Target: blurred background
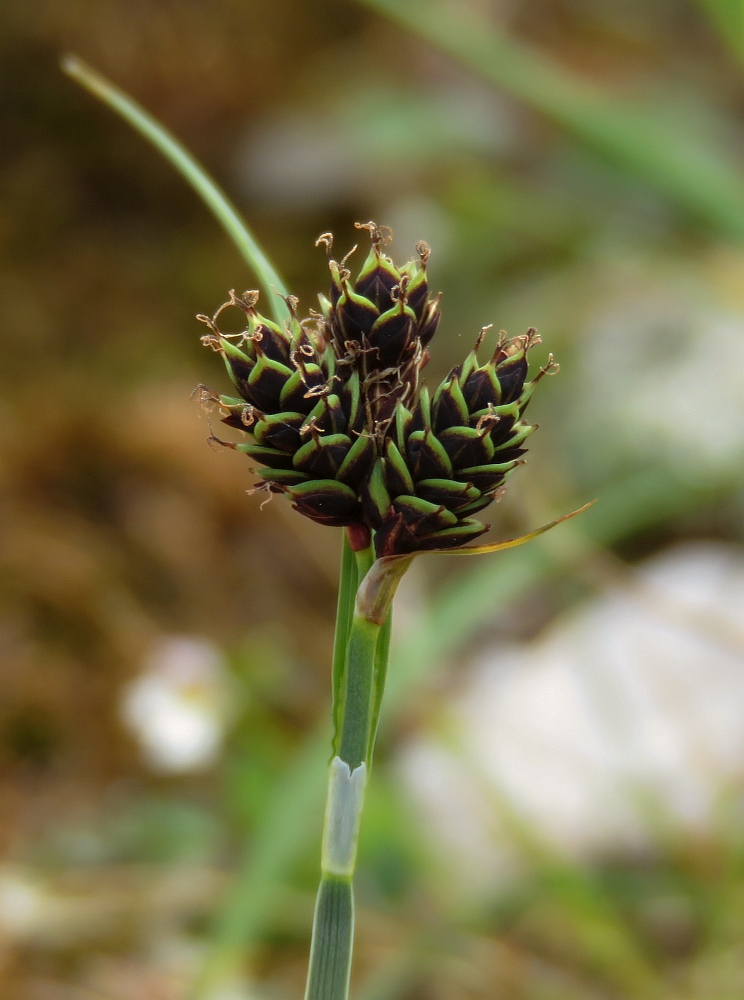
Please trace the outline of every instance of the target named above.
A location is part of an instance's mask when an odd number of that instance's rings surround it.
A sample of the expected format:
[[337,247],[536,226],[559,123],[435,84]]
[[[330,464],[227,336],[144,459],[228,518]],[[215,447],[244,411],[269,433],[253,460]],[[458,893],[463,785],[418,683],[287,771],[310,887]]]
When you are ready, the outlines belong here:
[[495,539],[528,529],[597,496],[593,510],[527,548],[481,560],[418,559],[400,591],[387,703],[361,845],[354,994],[360,1000],[732,998],[744,996],[744,11],[727,1],[470,0],[423,2],[313,0],[7,1],[0,9],[0,249],[3,275],[0,382],[0,982],[5,1000],[282,1000],[302,995],[316,880],[329,730],[329,679],[339,538],[274,501],[261,509],[244,457],[208,447],[209,422],[191,393],[199,382],[226,391],[220,359],[200,346],[196,313],[212,313],[230,290],[257,284],[196,196],[140,138],[58,71],[60,53],[73,51],[132,94],[181,138],[233,197],[306,312],[328,280],[318,234],[333,229],[338,250],[354,245],[356,219],[392,226],[394,259],[407,259],[419,238],[431,243],[430,282],[445,295],[429,381],[463,358],[484,323],[517,335],[533,324],[563,370],[542,383],[529,413],[541,427],[503,502],[491,511]]

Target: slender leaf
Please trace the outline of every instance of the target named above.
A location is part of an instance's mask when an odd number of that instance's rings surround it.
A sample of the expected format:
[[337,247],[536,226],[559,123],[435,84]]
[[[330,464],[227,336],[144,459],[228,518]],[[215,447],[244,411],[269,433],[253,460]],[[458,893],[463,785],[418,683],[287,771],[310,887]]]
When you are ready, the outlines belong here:
[[116,112],[157,149],[201,198],[220,223],[260,282],[266,294],[270,309],[278,322],[290,316],[286,304],[280,296],[288,294],[283,281],[233,205],[211,177],[177,139],[160,123],[129,96],[104,77],[75,56],[69,55],[62,60],[62,69],[92,94]]

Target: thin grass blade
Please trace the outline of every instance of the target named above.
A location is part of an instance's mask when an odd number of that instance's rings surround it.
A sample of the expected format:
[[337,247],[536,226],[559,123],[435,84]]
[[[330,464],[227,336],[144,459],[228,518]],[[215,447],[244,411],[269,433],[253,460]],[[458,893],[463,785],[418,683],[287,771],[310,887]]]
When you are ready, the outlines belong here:
[[62,65],[64,72],[118,114],[157,149],[199,196],[215,216],[261,284],[274,317],[280,322],[289,317],[287,306],[281,296],[288,294],[284,283],[233,204],[206,171],[176,138],[173,134],[128,95],[73,54],[63,57]]
[[573,518],[587,510],[598,501],[592,500],[579,508],[521,536],[501,541],[475,546],[464,546],[457,548],[448,548],[424,550],[412,554],[415,556],[427,554],[448,555],[483,555],[502,551],[520,546],[548,532],[560,524]]

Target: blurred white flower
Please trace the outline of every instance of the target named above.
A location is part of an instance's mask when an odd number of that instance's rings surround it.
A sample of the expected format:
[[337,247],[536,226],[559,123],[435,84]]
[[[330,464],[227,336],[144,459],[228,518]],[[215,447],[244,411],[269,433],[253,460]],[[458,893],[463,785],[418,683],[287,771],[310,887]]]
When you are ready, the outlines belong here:
[[517,828],[523,822],[543,840],[575,854],[590,854],[620,847],[636,849],[652,845],[654,823],[702,829],[712,824],[721,795],[744,777],[744,560],[738,550],[710,544],[679,546],[649,561],[639,572],[634,586],[613,589],[568,621],[556,624],[542,640],[524,647],[487,651],[474,666],[465,688],[447,718],[446,737],[422,736],[411,742],[400,756],[400,768],[404,783],[457,872],[475,889],[508,872],[519,856]]
[[139,743],[146,761],[154,770],[164,773],[178,773],[204,769],[214,763],[219,755],[225,731],[230,720],[232,702],[229,677],[218,649],[206,640],[181,637],[174,637],[164,641],[152,652],[143,666],[143,672],[125,687],[122,698],[121,711],[123,720]]
[[26,875],[4,867],[0,872],[0,937],[7,938],[22,936],[34,930],[46,914],[48,898],[44,890],[37,881],[33,881]]

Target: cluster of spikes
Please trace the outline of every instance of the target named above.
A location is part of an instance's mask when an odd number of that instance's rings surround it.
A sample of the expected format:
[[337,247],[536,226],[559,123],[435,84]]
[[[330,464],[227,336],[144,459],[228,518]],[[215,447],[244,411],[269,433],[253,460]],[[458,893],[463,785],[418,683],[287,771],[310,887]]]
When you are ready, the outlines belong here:
[[[290,319],[282,327],[257,312],[258,292],[234,293],[212,318],[199,316],[210,329],[203,342],[221,354],[237,395],[219,395],[202,388],[203,399],[218,406],[224,423],[250,435],[246,443],[219,442],[248,455],[258,465],[259,489],[286,494],[299,512],[321,524],[348,527],[367,540],[372,532],[377,557],[461,546],[489,529],[473,516],[502,495],[506,478],[523,460],[525,438],[536,428],[522,418],[537,381],[556,367],[552,359],[528,382],[528,350],[540,341],[534,329],[511,340],[500,334],[493,353],[483,365],[477,358],[488,328],[483,329],[471,353],[431,394],[420,379],[440,317],[439,296],[430,295],[427,277],[428,245],[417,244],[417,258],[397,268],[382,249],[390,240],[390,231],[370,223],[356,226],[370,233],[370,252],[355,279],[347,265],[352,252],[340,262],[333,259],[330,233],[316,241],[327,248],[331,278],[330,295],[320,297],[320,310],[301,322],[295,297],[286,298]],[[222,333],[219,319],[227,308],[242,313],[240,333]]]

